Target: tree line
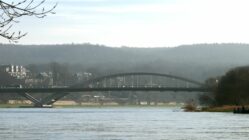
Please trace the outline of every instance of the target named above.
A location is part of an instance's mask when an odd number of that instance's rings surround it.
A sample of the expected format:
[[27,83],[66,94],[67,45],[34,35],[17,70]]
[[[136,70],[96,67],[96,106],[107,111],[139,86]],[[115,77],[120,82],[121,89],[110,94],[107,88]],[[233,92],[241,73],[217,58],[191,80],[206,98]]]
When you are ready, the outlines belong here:
[[229,105],[237,105],[241,106],[249,104],[249,66],[245,66],[243,67],[238,67],[230,70],[224,75],[220,77],[214,78],[210,78],[210,79],[206,81],[207,87],[208,85],[211,90],[212,88],[212,92],[207,95],[207,94],[200,96],[200,100],[203,104],[207,104],[216,106]]

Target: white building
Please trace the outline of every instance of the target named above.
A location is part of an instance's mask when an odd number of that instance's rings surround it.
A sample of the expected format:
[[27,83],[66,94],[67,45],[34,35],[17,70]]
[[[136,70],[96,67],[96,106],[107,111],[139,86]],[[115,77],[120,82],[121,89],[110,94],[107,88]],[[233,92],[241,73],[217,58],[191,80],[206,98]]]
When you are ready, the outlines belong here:
[[18,79],[24,79],[27,75],[28,70],[24,67],[20,65],[2,65],[1,67],[0,65],[0,70],[9,74],[14,77]]

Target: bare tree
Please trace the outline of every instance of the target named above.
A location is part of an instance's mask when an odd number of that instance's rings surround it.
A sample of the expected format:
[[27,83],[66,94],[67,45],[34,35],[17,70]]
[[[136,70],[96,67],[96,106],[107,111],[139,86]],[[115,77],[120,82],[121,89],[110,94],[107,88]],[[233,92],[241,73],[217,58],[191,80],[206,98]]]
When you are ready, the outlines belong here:
[[11,2],[7,2],[0,0],[0,36],[7,39],[11,42],[17,42],[20,38],[24,37],[27,33],[23,33],[20,31],[16,32],[14,31],[10,31],[14,23],[19,23],[18,18],[28,16],[32,16],[38,18],[43,18],[49,14],[55,14],[54,10],[57,5],[58,4],[53,5],[53,7],[49,9],[44,8],[44,4],[46,0],[39,0],[41,1],[33,0],[16,0]]

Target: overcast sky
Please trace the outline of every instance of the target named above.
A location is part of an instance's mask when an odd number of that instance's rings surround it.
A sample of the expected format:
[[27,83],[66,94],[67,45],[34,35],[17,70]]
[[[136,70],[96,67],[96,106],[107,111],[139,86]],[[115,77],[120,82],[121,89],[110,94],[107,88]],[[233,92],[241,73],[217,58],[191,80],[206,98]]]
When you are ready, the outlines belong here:
[[[88,43],[108,45],[114,47],[124,46],[137,47],[170,47],[185,44],[208,43],[249,43],[249,0],[51,0],[46,3],[46,7],[52,6],[54,2],[58,1],[58,6],[56,9],[56,14],[48,17],[44,19],[28,18],[21,19],[21,22],[16,25],[14,29],[21,30],[29,34],[18,42],[21,44],[52,44],[75,43]],[[0,41],[5,42],[2,38]]]

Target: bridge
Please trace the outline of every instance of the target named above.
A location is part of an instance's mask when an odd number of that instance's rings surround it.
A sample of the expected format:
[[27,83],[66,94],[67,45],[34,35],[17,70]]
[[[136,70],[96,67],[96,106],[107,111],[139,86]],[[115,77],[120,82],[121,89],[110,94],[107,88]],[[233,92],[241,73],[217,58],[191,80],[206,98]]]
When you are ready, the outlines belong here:
[[[204,84],[197,81],[182,77],[172,75],[168,74],[155,73],[137,72],[131,73],[121,73],[108,75],[95,78],[88,80],[70,87],[56,88],[1,88],[0,93],[17,93],[22,96],[33,102],[35,107],[41,107],[51,105],[60,99],[67,95],[71,93],[96,92],[113,91],[145,91],[143,92],[155,91],[164,92],[162,91],[187,92],[208,92],[210,91]],[[44,98],[39,100],[32,96],[33,93],[53,93]]]

